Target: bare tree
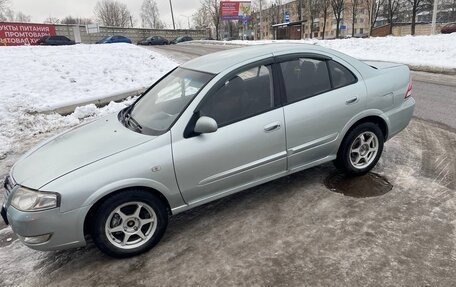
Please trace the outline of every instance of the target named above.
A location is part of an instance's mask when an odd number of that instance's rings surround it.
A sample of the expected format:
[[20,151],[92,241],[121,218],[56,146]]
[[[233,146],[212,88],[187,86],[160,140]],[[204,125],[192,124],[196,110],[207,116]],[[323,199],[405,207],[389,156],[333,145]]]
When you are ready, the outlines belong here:
[[400,10],[401,4],[401,0],[387,0],[387,13],[388,23],[390,24],[389,29],[389,34],[392,34],[394,21],[397,16],[397,14]]
[[19,11],[20,12],[17,12],[15,16],[15,20],[16,22],[27,23],[31,22],[31,16],[29,15],[27,15]]
[[61,24],[76,24],[83,25],[92,24],[93,22],[93,20],[89,18],[81,18],[69,16],[67,16],[61,20]]
[[412,11],[411,22],[411,35],[415,35],[416,18],[417,14],[418,13],[427,9],[430,9],[433,3],[433,0],[406,0],[410,3],[408,3],[411,7]]
[[446,21],[451,22],[455,22],[456,20],[456,0],[445,0],[444,3],[445,6],[448,7],[450,13],[449,14],[449,19]]
[[368,13],[369,25],[369,36],[371,35],[376,22],[379,16],[380,12],[380,8],[384,6],[386,1],[387,0],[364,0],[367,8]]
[[321,4],[322,6],[323,20],[324,18],[323,25],[323,34],[322,39],[326,38],[325,37],[326,28],[326,24],[329,12],[330,7],[331,5],[331,1],[329,0],[322,0]]
[[[336,38],[339,38],[340,32],[340,24],[342,17],[342,13],[344,10],[345,4],[345,0],[331,0],[331,4],[333,12],[336,22]],[[394,0],[397,1],[399,0]]]
[[220,19],[220,5],[218,0],[201,0],[201,3],[203,7],[209,11],[209,14],[216,31],[216,37],[217,41],[219,39]]
[[160,29],[164,28],[164,24],[163,23],[160,19],[159,12],[157,4],[155,0],[144,0],[141,7],[141,17],[142,27],[147,28]]
[[284,0],[275,0],[274,2],[276,6],[277,18],[277,23],[281,23],[285,22],[285,18],[284,20],[285,15],[284,15],[285,13],[284,8],[285,10]]
[[[445,23],[452,22],[456,22],[456,0],[439,0],[439,5],[440,9],[444,11],[441,15],[438,15],[438,20]],[[433,0],[430,0],[430,3],[433,4]],[[432,11],[432,8],[430,8],[430,11]]]
[[210,12],[205,6],[201,6],[192,16],[193,23],[195,24],[196,29],[205,29],[209,27],[211,23],[211,19]]
[[0,0],[0,21],[17,22],[27,23],[31,21],[31,16],[25,14],[21,12],[17,12],[17,13],[8,7],[9,5],[9,0]]
[[16,20],[15,13],[12,9],[8,8],[7,7],[3,13],[4,21],[13,22],[17,21]]
[[260,3],[261,1],[261,5],[263,10],[269,5],[269,1],[267,0],[252,0],[251,2],[251,6],[252,10],[257,11],[259,11],[260,5]]
[[9,10],[8,6],[9,2],[9,0],[0,0],[0,21],[6,21],[7,19],[7,15],[6,17],[7,10]]
[[315,19],[319,19],[322,8],[322,0],[308,0],[309,3],[308,12],[310,20],[310,38],[314,37],[313,36],[314,29]]
[[357,10],[360,4],[360,0],[352,0],[352,32],[352,36],[356,35],[355,34],[355,27],[357,12]]
[[94,10],[97,20],[105,26],[122,27],[128,27],[132,26],[132,18],[131,14],[126,5],[115,0],[102,0],[96,3],[95,10]]
[[59,18],[49,16],[49,17],[44,20],[44,23],[53,24],[58,24],[60,23],[60,19],[57,19]]

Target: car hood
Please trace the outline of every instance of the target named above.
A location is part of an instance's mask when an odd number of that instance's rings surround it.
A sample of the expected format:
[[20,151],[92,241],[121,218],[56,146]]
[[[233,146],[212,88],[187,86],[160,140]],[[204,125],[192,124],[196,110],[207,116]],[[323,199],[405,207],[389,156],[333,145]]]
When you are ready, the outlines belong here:
[[116,114],[114,114],[77,127],[67,131],[37,146],[22,157],[13,167],[11,174],[16,182],[21,185],[34,189],[38,189],[52,181],[66,174],[97,161],[138,145],[155,138],[153,137],[137,133],[123,126],[118,120]]

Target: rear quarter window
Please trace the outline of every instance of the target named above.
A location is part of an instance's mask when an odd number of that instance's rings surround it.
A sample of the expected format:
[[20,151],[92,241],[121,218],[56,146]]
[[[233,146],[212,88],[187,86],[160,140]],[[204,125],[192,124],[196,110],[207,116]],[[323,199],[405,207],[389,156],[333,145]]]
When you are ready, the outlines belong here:
[[358,80],[357,79],[353,73],[350,70],[339,63],[332,60],[331,59],[328,63],[332,81],[334,90],[335,89],[340,88],[354,83]]

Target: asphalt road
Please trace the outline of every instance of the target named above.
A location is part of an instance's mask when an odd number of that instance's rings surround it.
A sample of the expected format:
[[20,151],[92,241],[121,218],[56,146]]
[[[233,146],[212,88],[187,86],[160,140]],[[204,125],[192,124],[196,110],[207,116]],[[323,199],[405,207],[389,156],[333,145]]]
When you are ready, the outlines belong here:
[[[0,223],[0,286],[329,286],[454,286],[456,278],[456,136],[453,117],[456,93],[452,84],[439,83],[445,76],[423,74],[421,80],[416,80],[414,96],[417,100],[417,116],[404,131],[386,143],[384,152],[372,175],[350,179],[341,177],[330,163],[280,179],[194,209],[171,218],[167,232],[161,242],[150,252],[131,259],[115,260],[100,253],[91,243],[85,248],[55,252],[40,252],[31,250],[22,245],[9,228]],[[15,153],[0,161],[0,174],[6,173],[17,158],[37,142],[52,135],[45,134],[23,140],[17,147]],[[218,48],[179,46],[159,48],[165,53],[181,61]]]

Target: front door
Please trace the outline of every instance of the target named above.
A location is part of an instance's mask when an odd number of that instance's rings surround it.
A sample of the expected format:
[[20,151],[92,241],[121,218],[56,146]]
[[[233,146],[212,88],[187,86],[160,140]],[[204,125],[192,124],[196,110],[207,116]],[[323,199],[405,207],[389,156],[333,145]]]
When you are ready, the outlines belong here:
[[173,130],[173,154],[178,185],[186,202],[190,204],[208,201],[215,197],[232,193],[253,186],[282,175],[286,172],[286,150],[284,117],[283,110],[274,96],[271,66],[258,66],[238,73],[215,92],[206,96],[197,111],[199,116],[207,116],[215,119],[219,127],[217,131],[212,133],[182,137],[181,131]]

